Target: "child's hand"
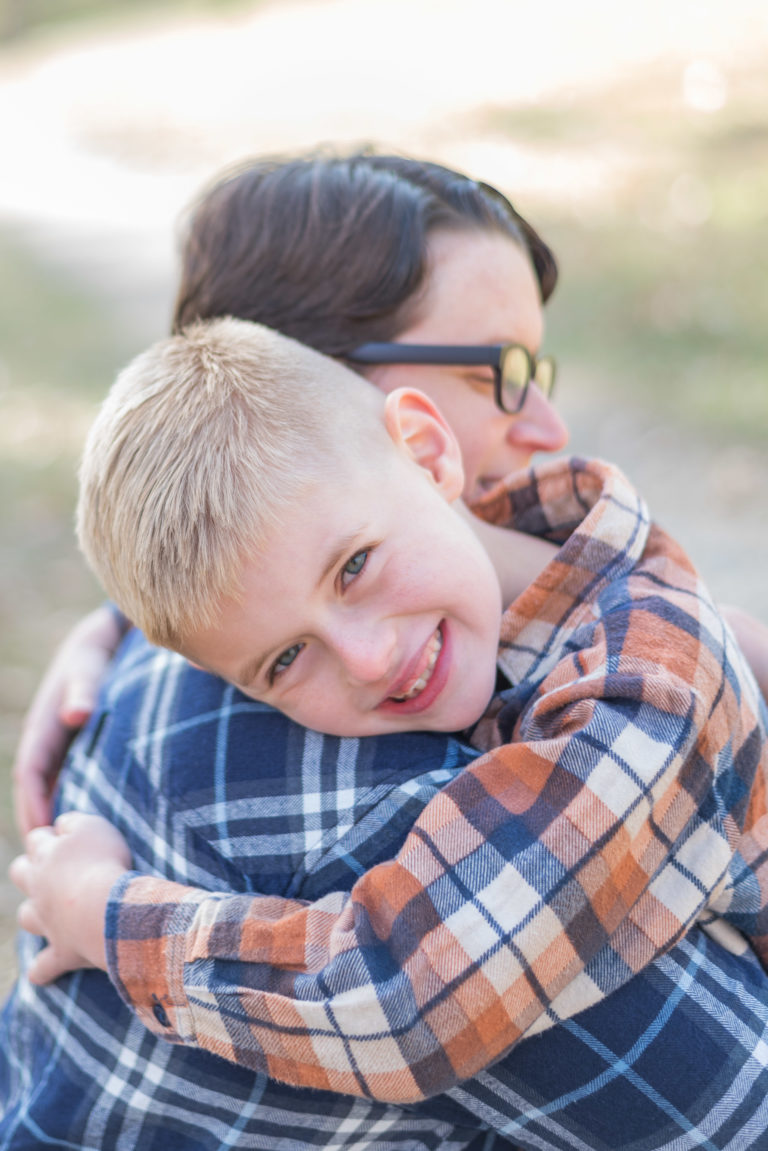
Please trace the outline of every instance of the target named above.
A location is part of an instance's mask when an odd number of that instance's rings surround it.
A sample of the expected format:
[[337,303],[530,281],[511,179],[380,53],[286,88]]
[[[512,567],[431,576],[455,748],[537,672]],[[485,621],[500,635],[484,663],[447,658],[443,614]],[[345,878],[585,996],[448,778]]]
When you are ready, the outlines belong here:
[[27,897],[17,913],[21,928],[46,938],[47,946],[39,953],[28,972],[33,983],[47,983],[66,972],[82,967],[96,967],[106,970],[104,922],[109,893],[114,883],[131,865],[131,857],[125,840],[113,826],[100,817],[72,812],[59,817],[54,826],[34,829],[25,838],[26,853],[13,860],[10,867],[11,879]]
[[111,609],[104,605],[92,612],[77,624],[57,652],[33,700],[26,717],[14,764],[14,788],[17,826],[23,835],[36,826],[49,823],[51,818],[51,794],[68,746],[79,727],[86,722],[94,708],[100,684],[123,633],[119,620]]

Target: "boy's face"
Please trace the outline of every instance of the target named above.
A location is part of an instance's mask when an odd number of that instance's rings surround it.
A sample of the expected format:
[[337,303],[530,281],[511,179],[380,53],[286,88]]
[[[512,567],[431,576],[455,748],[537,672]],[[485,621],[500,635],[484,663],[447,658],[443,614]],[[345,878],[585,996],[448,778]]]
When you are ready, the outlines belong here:
[[384,467],[348,458],[329,483],[309,485],[282,527],[273,531],[261,556],[244,564],[242,601],[226,601],[218,624],[190,636],[183,652],[195,662],[228,679],[248,695],[271,704],[302,725],[335,736],[361,736],[408,730],[450,731],[464,728],[480,717],[493,693],[502,604],[498,579],[489,558],[464,517],[452,506],[433,473],[399,446],[388,453]]

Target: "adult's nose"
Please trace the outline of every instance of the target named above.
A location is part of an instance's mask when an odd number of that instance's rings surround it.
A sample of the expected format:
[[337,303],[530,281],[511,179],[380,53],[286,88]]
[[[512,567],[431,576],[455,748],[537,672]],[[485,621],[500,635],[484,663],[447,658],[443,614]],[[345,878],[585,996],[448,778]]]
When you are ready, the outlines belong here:
[[569,438],[569,430],[554,406],[532,382],[529,387],[524,406],[509,422],[506,434],[508,442],[520,450],[555,452],[565,447]]

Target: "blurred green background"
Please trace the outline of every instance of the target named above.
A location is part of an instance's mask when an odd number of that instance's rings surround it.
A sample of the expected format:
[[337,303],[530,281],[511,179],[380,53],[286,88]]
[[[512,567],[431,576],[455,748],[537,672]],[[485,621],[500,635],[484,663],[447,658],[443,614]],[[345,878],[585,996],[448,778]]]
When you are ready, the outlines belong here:
[[[173,220],[196,191],[223,164],[261,150],[369,140],[443,160],[502,186],[551,243],[561,264],[561,282],[550,306],[546,346],[561,362],[560,404],[572,427],[574,449],[617,459],[646,493],[654,513],[686,543],[718,594],[768,619],[768,591],[762,571],[768,556],[766,434],[768,430],[768,136],[766,59],[768,24],[758,3],[722,4],[722,37],[715,21],[690,45],[696,6],[680,3],[678,25],[670,30],[668,8],[654,3],[636,7],[644,38],[604,20],[611,8],[594,0],[548,44],[546,3],[526,40],[527,5],[487,0],[475,5],[336,0],[305,3],[169,2],[162,4],[0,0],[0,147],[8,135],[0,188],[0,689],[0,866],[17,849],[8,782],[22,716],[44,666],[70,625],[101,598],[72,541],[77,451],[96,405],[123,361],[167,328],[173,292]],[[229,105],[221,99],[221,76],[258,64],[276,37],[285,47],[285,73],[251,93],[244,87]],[[500,19],[510,80],[508,97],[502,75],[489,84],[474,52],[488,51],[487,26],[459,35],[470,12]],[[0,880],[0,983],[10,978],[13,894]],[[407,14],[412,38],[405,60],[387,59],[386,24]],[[381,52],[345,41],[365,12],[382,32]],[[102,53],[105,69],[75,98],[70,88]],[[191,68],[175,70],[179,56],[200,54],[200,35],[210,46]],[[115,80],[125,43],[131,51],[124,88]],[[529,60],[528,88],[513,73],[522,58]],[[461,103],[439,81],[447,67]],[[82,194],[72,181],[82,167]],[[128,207],[115,205],[121,187]]]

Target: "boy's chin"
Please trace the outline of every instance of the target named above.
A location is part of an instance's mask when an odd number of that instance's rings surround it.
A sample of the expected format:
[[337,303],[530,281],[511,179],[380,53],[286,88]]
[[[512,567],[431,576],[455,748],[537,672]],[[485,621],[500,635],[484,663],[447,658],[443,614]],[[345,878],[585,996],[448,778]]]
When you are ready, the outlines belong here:
[[482,703],[475,703],[464,700],[459,706],[450,708],[447,714],[444,708],[427,711],[419,715],[399,716],[391,716],[390,723],[377,734],[385,734],[386,730],[411,731],[427,731],[437,734],[446,734],[463,732],[475,727],[482,718],[488,713],[493,696],[493,691],[488,695],[482,694]]

